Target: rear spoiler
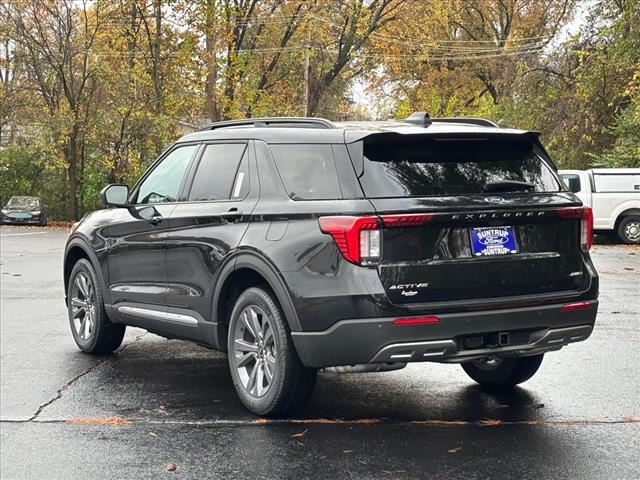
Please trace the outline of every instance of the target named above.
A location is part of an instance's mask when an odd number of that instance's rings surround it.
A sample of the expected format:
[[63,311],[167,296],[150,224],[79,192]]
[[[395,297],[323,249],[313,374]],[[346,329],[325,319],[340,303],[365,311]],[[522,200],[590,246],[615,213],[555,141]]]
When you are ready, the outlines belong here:
[[365,142],[372,143],[394,141],[411,138],[417,139],[421,137],[431,139],[446,139],[463,141],[467,139],[498,138],[515,140],[534,143],[545,155],[553,167],[557,168],[539,140],[541,132],[520,130],[485,128],[480,127],[476,130],[447,132],[439,132],[419,127],[406,127],[401,130],[380,129],[367,131],[363,130],[345,130],[345,142],[355,170],[358,176],[362,174],[364,166],[363,150]]
[[530,141],[538,139],[541,134],[539,131],[535,131],[508,129],[500,129],[492,127],[480,127],[446,132],[416,127],[408,126],[395,129],[383,128],[373,129],[363,129],[355,130],[345,129],[344,136],[345,143],[349,144],[373,137],[385,138],[390,140],[394,137],[411,137],[420,135],[426,138],[501,138],[526,139]]

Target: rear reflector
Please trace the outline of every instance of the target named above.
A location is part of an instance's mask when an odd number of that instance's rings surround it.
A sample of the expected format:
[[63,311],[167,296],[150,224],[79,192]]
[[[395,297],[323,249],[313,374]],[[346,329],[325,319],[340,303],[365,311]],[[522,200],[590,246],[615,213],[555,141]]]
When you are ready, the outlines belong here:
[[409,325],[428,324],[432,324],[439,323],[440,319],[436,316],[427,316],[423,317],[398,318],[393,321],[393,325]]
[[591,303],[587,301],[583,302],[579,302],[567,304],[563,305],[561,308],[562,311],[569,311],[586,309],[591,307]]

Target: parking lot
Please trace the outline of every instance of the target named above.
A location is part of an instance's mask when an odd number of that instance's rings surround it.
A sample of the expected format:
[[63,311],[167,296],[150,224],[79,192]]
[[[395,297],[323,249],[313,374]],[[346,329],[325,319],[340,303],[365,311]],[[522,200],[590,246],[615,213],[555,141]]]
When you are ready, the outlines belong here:
[[620,245],[596,245],[591,252],[601,277],[601,305],[595,331],[589,340],[547,355],[537,376],[510,393],[489,393],[474,385],[458,365],[414,364],[396,372],[360,374],[321,374],[311,403],[294,418],[278,421],[259,419],[246,412],[236,398],[224,355],[186,342],[165,339],[130,328],[122,348],[115,355],[99,357],[84,356],[77,349],[70,334],[64,302],[61,267],[66,230],[2,227],[1,234],[1,367],[0,478],[36,478],[328,478],[640,478],[640,248]]

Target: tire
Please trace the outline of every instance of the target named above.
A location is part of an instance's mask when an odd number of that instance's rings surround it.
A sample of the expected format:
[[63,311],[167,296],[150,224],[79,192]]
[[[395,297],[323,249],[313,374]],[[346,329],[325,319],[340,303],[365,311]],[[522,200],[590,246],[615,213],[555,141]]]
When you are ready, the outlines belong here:
[[509,358],[493,358],[480,361],[474,361],[462,363],[461,365],[465,372],[475,381],[482,386],[490,388],[509,388],[526,381],[532,377],[540,367],[544,354],[532,356]]
[[103,294],[95,270],[90,262],[85,259],[80,259],[75,264],[69,277],[68,296],[68,311],[69,321],[73,337],[80,350],[89,354],[100,354],[111,353],[121,345],[126,329],[125,325],[111,323],[104,308]]
[[622,242],[628,244],[640,244],[640,216],[628,216],[623,218],[618,226],[617,231],[619,237]]
[[244,291],[237,300],[232,312],[229,326],[228,345],[228,357],[231,374],[236,391],[240,399],[247,409],[259,416],[278,417],[283,416],[305,405],[313,392],[317,373],[315,369],[304,367],[295,350],[288,325],[277,301],[268,289],[261,287],[253,287]]

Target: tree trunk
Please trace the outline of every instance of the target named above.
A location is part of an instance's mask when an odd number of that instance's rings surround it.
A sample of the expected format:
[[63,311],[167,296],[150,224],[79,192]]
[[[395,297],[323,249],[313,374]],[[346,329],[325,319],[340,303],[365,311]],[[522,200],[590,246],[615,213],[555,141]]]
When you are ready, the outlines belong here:
[[79,130],[77,125],[74,125],[71,130],[69,137],[65,154],[68,165],[67,169],[69,186],[68,214],[70,220],[78,220],[78,173],[77,169],[78,165],[78,138]]
[[205,87],[205,101],[206,113],[210,120],[214,122],[220,120],[220,113],[216,97],[216,88],[218,73],[216,51],[216,4],[216,0],[207,0],[207,6],[205,28],[205,42],[207,69],[207,73]]
[[153,73],[156,98],[156,110],[159,114],[163,112],[163,97],[162,88],[161,63],[160,53],[161,49],[162,5],[161,0],[154,0],[155,33],[153,41]]

